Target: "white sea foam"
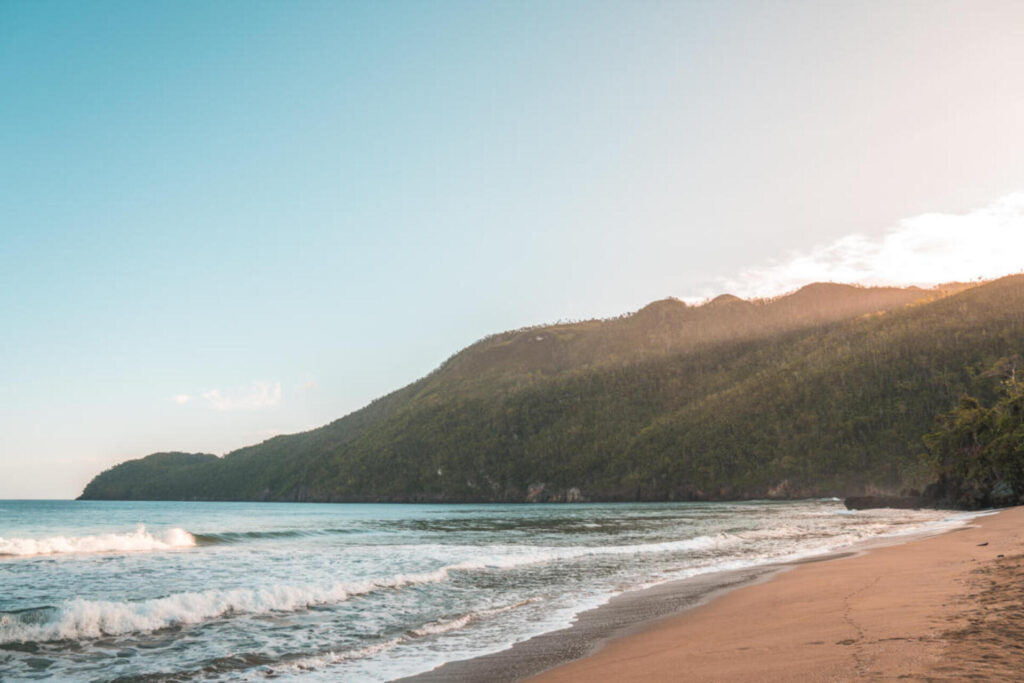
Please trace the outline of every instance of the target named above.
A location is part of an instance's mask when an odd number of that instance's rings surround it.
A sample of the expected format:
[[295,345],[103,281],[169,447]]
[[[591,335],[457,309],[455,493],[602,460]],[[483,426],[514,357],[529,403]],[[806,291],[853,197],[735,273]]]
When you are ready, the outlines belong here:
[[454,566],[419,574],[402,574],[386,578],[334,584],[322,587],[273,585],[253,589],[247,588],[180,593],[160,598],[131,602],[95,601],[76,599],[46,610],[44,615],[26,619],[27,612],[0,614],[0,643],[11,642],[74,640],[131,633],[150,632],[170,627],[195,624],[233,614],[267,614],[275,612],[291,612],[319,605],[342,603],[352,597],[379,590],[400,588],[411,585],[440,582],[446,578]]
[[[338,604],[353,597],[376,591],[447,581],[456,572],[505,571],[538,564],[572,561],[592,556],[633,555],[690,551],[728,550],[752,542],[750,535],[715,534],[668,542],[599,547],[459,546],[446,548],[448,553],[472,550],[476,557],[425,572],[399,574],[389,577],[314,586],[284,585],[179,593],[160,598],[128,602],[75,599],[53,608],[34,611],[29,619],[25,613],[0,614],[0,642],[75,640],[154,631],[169,627],[190,625],[235,614],[262,614],[297,611],[320,605]],[[133,534],[115,534],[73,539],[51,538],[17,546],[23,555],[44,552],[95,552],[105,549],[132,550],[183,547],[195,541],[189,533],[179,529],[168,530],[161,541],[140,528]],[[463,627],[484,612],[425,625],[411,632],[417,637]],[[747,558],[744,564],[777,559],[792,552],[792,547],[786,544],[777,549],[762,548],[763,552]],[[804,551],[821,552],[859,540],[859,534],[850,537],[831,537],[827,546],[812,549],[805,546]],[[720,556],[697,564],[694,569],[705,572],[707,567],[726,568],[729,560]],[[779,529],[760,530],[761,541],[785,534]]]
[[[917,533],[934,533],[958,527],[979,514],[994,514],[993,513],[962,513],[938,519],[923,519],[909,523],[868,525],[851,533],[820,537],[816,543],[804,545],[801,539],[808,531],[795,526],[761,529],[739,534],[718,534],[674,542],[586,549],[574,549],[550,554],[549,559],[555,559],[583,555],[644,553],[715,549],[738,551],[737,545],[747,549],[755,543],[768,541],[769,545],[757,554],[732,555],[729,559],[707,555],[685,570],[673,572],[659,579],[635,585],[632,589],[647,588],[669,581],[682,579],[712,572],[746,569],[772,563],[794,562],[849,547],[870,538],[896,537]],[[613,597],[630,589],[619,589],[579,601],[573,608],[560,610],[550,615],[553,619],[534,631],[533,635],[569,626],[583,612],[606,603]],[[410,632],[417,637],[438,635],[467,626],[481,617],[483,612],[430,623]],[[794,541],[778,545],[771,542],[776,539]],[[511,608],[497,608],[494,613],[505,611]],[[400,643],[388,643],[389,648]],[[320,661],[321,666],[331,662]]]
[[484,546],[420,546],[421,550],[431,550],[438,553],[449,553],[460,550],[485,553],[475,559],[448,566],[448,570],[463,570],[512,569],[529,565],[573,560],[587,557],[612,555],[621,556],[721,549],[741,543],[743,539],[733,534],[714,534],[676,541],[612,546],[528,546],[506,545]]
[[308,657],[275,666],[273,671],[278,675],[291,673],[295,674],[315,671],[351,660],[374,657],[407,641],[408,637],[403,636],[360,648],[337,652],[331,651],[318,655]]
[[375,644],[343,651],[331,651],[321,654],[306,657],[273,667],[276,674],[293,672],[302,673],[321,670],[348,661],[373,657],[400,645],[419,639],[437,636],[464,628],[474,622],[498,615],[537,602],[540,598],[530,598],[510,605],[470,612],[455,618],[440,619],[410,630],[406,634]]
[[71,600],[58,607],[28,612],[0,614],[0,643],[38,641],[73,640],[131,633],[150,632],[169,627],[189,625],[233,614],[266,614],[276,612],[291,612],[319,605],[342,603],[352,597],[384,589],[395,589],[411,585],[440,582],[446,579],[451,571],[465,568],[454,565],[430,572],[415,574],[401,574],[387,578],[338,583],[328,586],[297,586],[273,585],[253,589],[247,588],[180,593],[160,598],[132,602]]
[[164,550],[192,547],[197,544],[193,535],[181,528],[172,528],[158,534],[148,533],[144,525],[139,525],[134,532],[101,534],[81,536],[56,536],[44,538],[0,538],[0,555],[17,556],[22,557],[40,555]]
[[414,636],[421,637],[434,635],[438,635],[463,628],[475,619],[473,614],[467,614],[457,618],[451,619],[440,620],[426,624],[411,631]]
[[[297,586],[275,585],[265,587],[180,593],[160,598],[132,602],[98,601],[75,599],[49,610],[40,618],[25,619],[24,614],[0,614],[0,643],[89,639],[103,636],[150,632],[170,627],[196,624],[232,614],[261,614],[296,611],[315,606],[341,603],[352,597],[379,590],[446,581],[453,572],[505,570],[536,564],[571,560],[594,555],[621,555],[711,548],[722,543],[736,542],[737,538],[721,535],[698,537],[681,541],[605,547],[545,548],[522,549],[515,546],[503,546],[484,557],[444,566],[429,572],[400,574],[386,578],[337,583],[327,586]],[[515,554],[504,553],[514,548]]]
[[[92,542],[95,525],[117,523],[126,532],[147,506],[111,518],[108,510],[75,526],[77,510],[6,536],[64,536],[75,552],[107,552],[120,556],[43,555],[36,561],[0,556],[0,568],[15,571],[7,607],[0,614],[0,642],[44,641],[55,679],[82,680],[107,656],[111,675],[133,676],[159,670],[184,678],[194,676],[263,681],[270,677],[316,681],[397,679],[447,662],[496,651],[537,634],[566,627],[582,612],[625,590],[704,573],[786,561],[834,550],[871,538],[924,532],[962,523],[963,518],[938,512],[868,511],[840,516],[841,504],[815,503],[725,506],[665,508],[672,515],[633,514],[627,506],[535,534],[499,532],[521,516],[521,508],[443,511],[457,521],[496,518],[503,522],[493,533],[488,525],[433,524],[434,508],[413,526],[348,509],[337,520],[322,507],[281,515],[282,507],[245,508],[243,516],[232,505],[175,510],[175,522],[188,529],[220,528],[222,533],[194,536],[200,550],[139,552],[125,559],[125,551],[150,549]],[[50,538],[18,539],[25,553],[70,552]],[[0,678],[27,678],[33,674],[23,657],[0,662]],[[163,528],[152,528],[123,536],[150,536],[164,544],[172,540]],[[500,615],[511,602],[543,600],[545,609],[524,608]],[[121,643],[102,637],[115,638],[139,652],[135,658],[113,658]],[[234,634],[245,632],[247,652],[241,652]],[[154,636],[175,646],[147,648]],[[102,584],[111,588],[108,597],[93,593]],[[580,527],[600,524],[602,533]],[[630,524],[608,523],[623,516]]]
[[455,618],[441,619],[424,625],[410,631],[411,636],[424,637],[438,635],[464,628],[474,622],[514,610],[523,606],[537,602],[540,598],[530,598],[510,605],[470,612]]

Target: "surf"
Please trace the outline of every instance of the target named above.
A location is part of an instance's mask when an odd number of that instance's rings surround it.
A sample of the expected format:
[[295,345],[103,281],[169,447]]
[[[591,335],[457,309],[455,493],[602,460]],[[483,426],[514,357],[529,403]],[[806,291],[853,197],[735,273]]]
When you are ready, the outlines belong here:
[[101,534],[77,536],[54,536],[43,538],[0,538],[0,556],[22,557],[90,553],[135,552],[189,548],[196,546],[196,538],[189,532],[181,528],[171,528],[157,534],[147,532],[145,525],[139,524],[134,532]]

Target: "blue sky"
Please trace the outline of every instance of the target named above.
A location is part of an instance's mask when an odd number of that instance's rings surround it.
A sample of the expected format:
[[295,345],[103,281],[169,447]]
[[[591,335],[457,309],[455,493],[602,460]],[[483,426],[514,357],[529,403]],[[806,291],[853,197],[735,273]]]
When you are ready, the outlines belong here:
[[[490,332],[554,320],[617,315],[667,295],[698,298],[729,289],[752,296],[782,292],[803,277],[925,282],[952,272],[930,243],[939,236],[950,263],[966,248],[957,237],[984,229],[993,238],[1021,235],[1024,181],[1023,7],[1019,3],[617,2],[68,2],[0,1],[0,497],[74,497],[97,470],[157,450],[224,452],[274,434],[317,427],[427,373],[453,352]],[[966,278],[1015,271],[1004,250],[975,253]],[[889,267],[918,255],[921,268]]]

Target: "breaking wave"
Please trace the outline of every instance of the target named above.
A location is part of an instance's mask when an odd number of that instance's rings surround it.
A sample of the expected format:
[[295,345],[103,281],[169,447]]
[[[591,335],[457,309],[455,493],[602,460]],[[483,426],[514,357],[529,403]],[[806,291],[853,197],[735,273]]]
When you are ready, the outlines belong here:
[[335,584],[327,587],[275,586],[179,593],[160,598],[131,602],[73,600],[56,607],[46,607],[16,612],[0,613],[0,643],[15,642],[74,640],[142,632],[151,632],[167,628],[196,624],[211,619],[236,614],[264,614],[295,611],[320,605],[344,602],[351,597],[382,589],[395,588],[444,580],[451,568],[446,567],[430,573],[399,575],[385,579]]
[[11,612],[0,612],[0,643],[19,642],[39,642],[88,639],[106,636],[151,632],[163,629],[197,624],[212,619],[238,614],[262,615],[277,612],[292,612],[322,605],[342,603],[350,598],[376,591],[444,581],[452,571],[481,569],[489,566],[481,563],[462,563],[419,574],[401,574],[387,578],[335,584],[327,587],[310,587],[277,585],[251,589],[247,588],[181,593],[159,598],[133,602],[95,601],[76,599],[57,607],[49,606]]
[[[712,547],[723,542],[722,538],[705,536],[681,541],[651,544],[587,548],[544,548],[509,555],[500,553],[441,567],[429,572],[400,574],[387,578],[338,583],[322,587],[273,585],[266,587],[179,593],[160,598],[132,602],[72,600],[55,607],[50,606],[0,614],[0,643],[90,639],[106,636],[151,632],[163,629],[197,624],[209,620],[237,614],[255,615],[303,610],[320,605],[338,604],[350,598],[376,591],[446,581],[453,572],[504,570],[530,565],[594,555],[663,552]],[[515,547],[501,546],[506,551]]]
[[158,534],[148,533],[144,525],[139,525],[134,532],[124,533],[114,533],[80,536],[56,536],[45,538],[0,538],[0,556],[14,556],[23,557],[39,555],[118,552],[166,550],[192,547],[196,545],[196,538],[186,530],[179,528],[172,528]]

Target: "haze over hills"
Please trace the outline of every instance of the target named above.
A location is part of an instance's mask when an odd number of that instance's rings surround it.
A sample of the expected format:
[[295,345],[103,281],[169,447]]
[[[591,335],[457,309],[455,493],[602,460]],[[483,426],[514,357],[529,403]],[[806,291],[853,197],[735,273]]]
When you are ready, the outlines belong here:
[[126,462],[99,475],[83,490],[83,499],[358,501],[699,500],[844,495],[922,487],[930,477],[919,457],[936,414],[953,408],[962,392],[991,398],[998,384],[986,370],[1024,349],[1024,275],[977,285],[952,284],[933,289],[873,288],[818,283],[772,300],[747,301],[725,295],[695,307],[670,298],[617,318],[535,327],[492,335],[454,355],[431,374],[319,429],[272,439],[219,457],[201,454],[164,453]]

